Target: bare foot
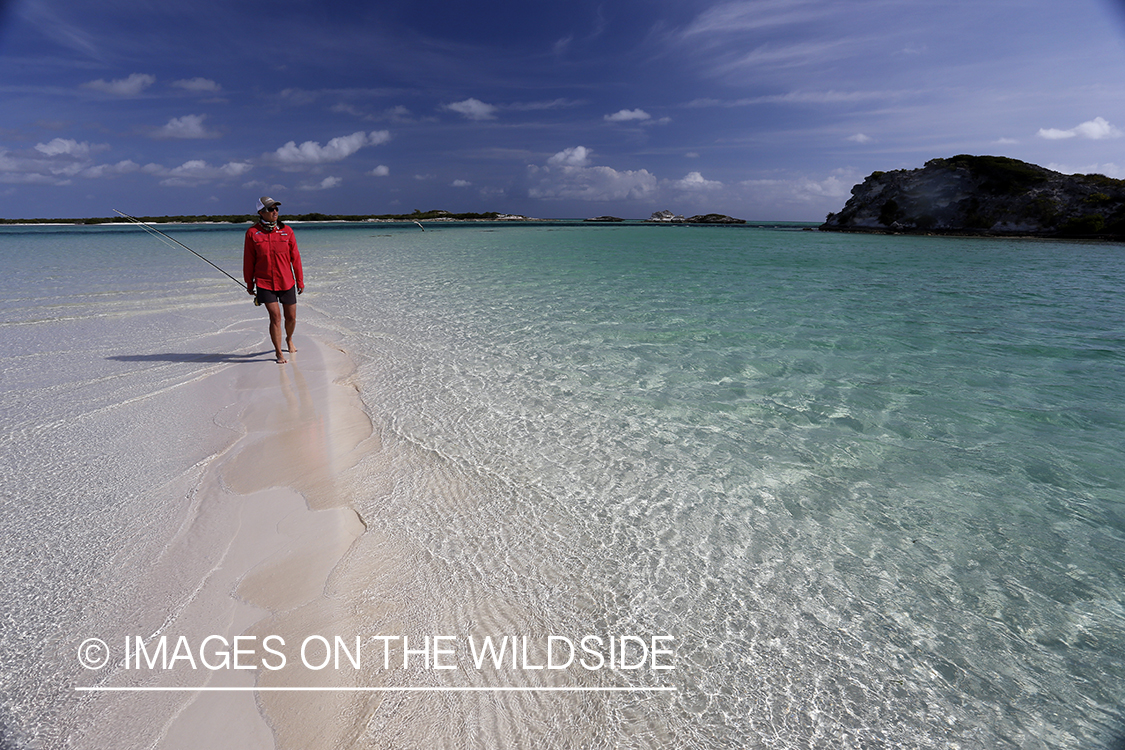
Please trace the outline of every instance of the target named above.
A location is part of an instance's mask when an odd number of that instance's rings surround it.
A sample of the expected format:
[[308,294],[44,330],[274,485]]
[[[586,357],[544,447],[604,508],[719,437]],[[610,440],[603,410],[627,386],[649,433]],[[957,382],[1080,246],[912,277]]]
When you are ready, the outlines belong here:
[[290,353],[294,353],[298,351],[294,346],[291,339],[286,339],[287,346]]
[[276,360],[277,364],[286,364],[288,360],[285,357],[282,353],[278,352],[276,356]]

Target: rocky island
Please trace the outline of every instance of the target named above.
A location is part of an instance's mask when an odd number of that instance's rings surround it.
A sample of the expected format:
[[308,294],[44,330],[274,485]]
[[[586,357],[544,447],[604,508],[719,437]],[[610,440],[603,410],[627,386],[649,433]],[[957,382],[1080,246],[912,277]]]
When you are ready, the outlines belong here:
[[685,219],[682,215],[675,215],[669,210],[655,212],[645,221],[650,223],[703,224],[745,224],[746,221],[728,216],[714,213],[693,216]]
[[1125,238],[1125,182],[1098,174],[1067,175],[1036,165],[1006,157],[962,155],[928,161],[922,169],[875,172],[851,189],[852,195],[840,212],[828,215],[821,231],[836,231],[953,234],[1001,236]]

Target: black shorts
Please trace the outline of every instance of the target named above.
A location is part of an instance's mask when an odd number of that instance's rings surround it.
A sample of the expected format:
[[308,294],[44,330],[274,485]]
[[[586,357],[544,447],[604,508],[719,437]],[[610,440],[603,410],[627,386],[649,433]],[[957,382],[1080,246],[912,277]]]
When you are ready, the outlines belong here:
[[263,304],[274,302],[279,302],[283,305],[295,305],[297,302],[297,297],[296,286],[284,291],[275,291],[262,288],[257,288],[256,296],[259,302]]

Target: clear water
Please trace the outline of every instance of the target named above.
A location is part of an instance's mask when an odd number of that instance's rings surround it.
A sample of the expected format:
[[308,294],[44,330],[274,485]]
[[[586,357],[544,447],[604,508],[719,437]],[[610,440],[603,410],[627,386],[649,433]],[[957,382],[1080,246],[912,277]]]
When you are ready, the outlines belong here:
[[[301,303],[317,325],[330,330],[359,366],[355,377],[384,447],[361,459],[343,486],[370,528],[334,579],[332,592],[370,625],[501,633],[668,633],[674,635],[676,669],[654,681],[675,685],[675,694],[622,694],[571,702],[424,698],[348,707],[362,746],[711,747],[1108,747],[1125,727],[1125,423],[1125,247],[1112,244],[852,236],[767,228],[441,226],[426,230],[365,226],[297,227],[309,288]],[[162,248],[147,236],[101,228],[1,233],[0,254],[9,283],[3,301],[4,535],[4,671],[14,677],[0,719],[16,747],[66,707],[66,675],[49,663],[28,667],[37,644],[77,620],[74,592],[95,590],[102,553],[142,533],[160,533],[142,501],[157,476],[172,482],[206,458],[219,428],[203,414],[176,431],[139,404],[160,404],[164,416],[190,411],[174,395],[205,369],[239,367],[238,356],[263,350],[261,338],[233,332],[250,313],[232,283],[183,251]],[[236,271],[240,231],[215,227],[176,234],[196,250]],[[131,452],[153,430],[167,439]],[[644,683],[651,674],[612,676]]]

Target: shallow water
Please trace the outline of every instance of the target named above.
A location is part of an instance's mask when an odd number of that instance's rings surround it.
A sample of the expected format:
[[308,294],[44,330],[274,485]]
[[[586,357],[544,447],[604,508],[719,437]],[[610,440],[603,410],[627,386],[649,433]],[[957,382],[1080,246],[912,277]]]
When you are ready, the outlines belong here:
[[[379,226],[296,226],[310,290],[302,298],[306,319],[331,330],[359,367],[354,378],[375,422],[382,448],[363,457],[343,485],[370,529],[335,576],[330,590],[370,632],[512,636],[673,635],[675,669],[548,674],[567,685],[673,686],[675,693],[413,696],[348,706],[343,715],[361,746],[898,747],[1098,747],[1125,728],[1125,388],[1125,247],[1108,244],[833,235],[774,228],[438,226],[424,232]],[[45,700],[27,697],[29,681],[53,670],[25,666],[42,634],[75,621],[74,591],[96,590],[100,555],[146,527],[140,501],[156,476],[172,480],[206,457],[219,428],[204,418],[173,431],[142,405],[170,398],[208,352],[222,368],[263,350],[260,338],[224,333],[254,313],[228,281],[188,254],[125,231],[4,230],[0,242],[6,269],[20,281],[3,301],[5,460],[5,595],[18,606],[3,627],[7,665],[19,673],[1,720],[17,743],[64,705],[65,682]],[[512,686],[540,674],[464,669],[452,677],[416,669],[387,677],[407,683]],[[237,229],[186,230],[176,237],[237,274]],[[100,354],[76,366],[73,356],[88,346]]]

